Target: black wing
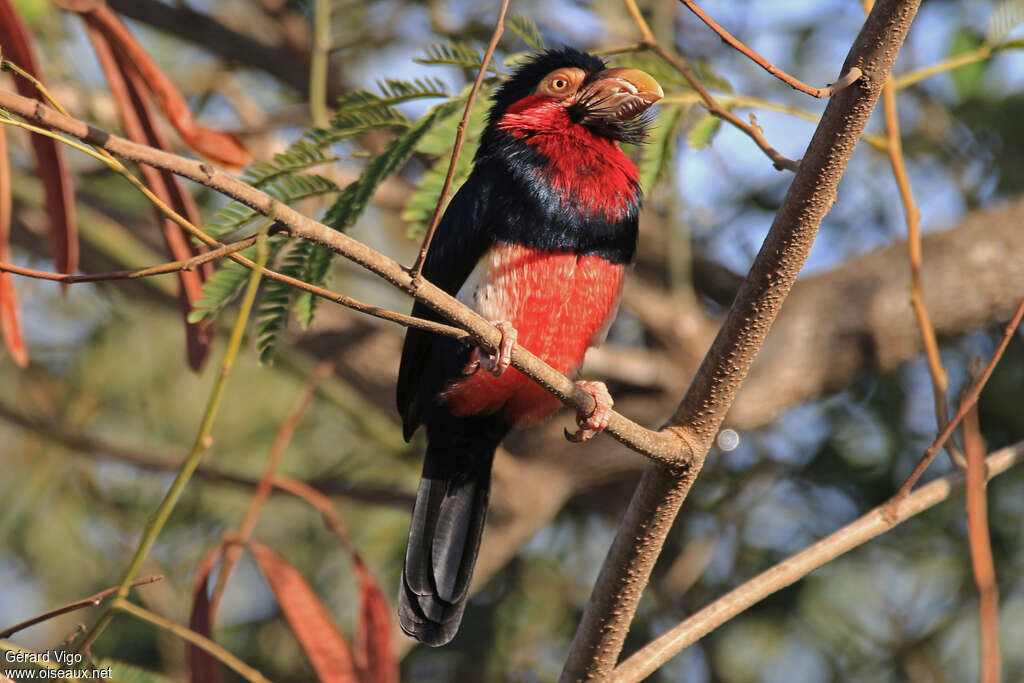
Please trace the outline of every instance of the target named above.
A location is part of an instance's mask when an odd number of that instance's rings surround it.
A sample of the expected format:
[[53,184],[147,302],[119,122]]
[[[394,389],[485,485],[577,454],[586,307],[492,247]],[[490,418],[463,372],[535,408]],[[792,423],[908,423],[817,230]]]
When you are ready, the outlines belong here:
[[[477,167],[450,202],[436,230],[422,271],[425,278],[454,297],[480,259],[493,242],[493,233],[484,229],[486,208],[492,184],[488,173]],[[437,343],[450,341],[432,333],[410,328],[406,333],[397,382],[397,407],[403,419],[404,434],[407,441],[421,422],[424,400],[431,400],[448,378],[443,368],[429,368],[428,360]],[[446,323],[443,317],[417,301],[412,308],[412,316]]]

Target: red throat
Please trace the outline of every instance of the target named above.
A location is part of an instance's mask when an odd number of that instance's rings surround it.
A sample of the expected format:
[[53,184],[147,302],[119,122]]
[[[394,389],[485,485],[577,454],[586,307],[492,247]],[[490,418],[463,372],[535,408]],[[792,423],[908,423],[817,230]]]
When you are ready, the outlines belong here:
[[549,161],[537,171],[538,179],[546,182],[562,199],[562,203],[591,216],[599,216],[610,221],[620,220],[637,201],[637,170],[635,165],[621,150],[615,141],[595,134],[586,127],[572,121],[566,108],[551,98],[541,95],[532,95],[512,104],[498,123],[499,128],[531,145]]

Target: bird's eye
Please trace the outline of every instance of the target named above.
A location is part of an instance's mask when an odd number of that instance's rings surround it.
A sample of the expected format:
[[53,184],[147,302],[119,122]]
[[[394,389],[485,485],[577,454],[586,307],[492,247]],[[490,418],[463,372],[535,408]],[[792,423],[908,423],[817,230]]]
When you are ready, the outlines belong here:
[[566,80],[559,78],[554,80],[553,87],[557,90],[561,90],[565,88],[568,84]]

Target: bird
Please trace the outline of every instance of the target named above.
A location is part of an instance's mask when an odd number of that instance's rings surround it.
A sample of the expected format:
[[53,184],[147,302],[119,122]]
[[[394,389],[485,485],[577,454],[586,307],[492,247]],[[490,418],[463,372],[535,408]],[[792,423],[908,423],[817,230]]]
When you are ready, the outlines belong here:
[[[643,142],[650,123],[649,108],[664,95],[655,78],[635,68],[609,68],[602,58],[565,46],[532,54],[496,89],[470,175],[449,203],[433,237],[421,275],[491,321],[501,331],[501,342],[493,354],[420,329],[407,328],[399,369],[396,396],[407,442],[421,424],[426,428],[427,448],[413,510],[398,599],[399,624],[405,633],[430,647],[450,643],[461,622],[484,528],[494,452],[510,430],[540,423],[560,408],[560,401],[509,364],[516,342],[568,376],[578,373],[587,349],[602,342],[617,312],[625,274],[636,249],[641,192],[636,167],[618,144]],[[596,399],[594,412],[577,415],[578,431],[565,434],[572,441],[586,441],[607,426],[613,400],[601,382],[576,382]],[[438,321],[438,314],[417,301],[412,315]]]

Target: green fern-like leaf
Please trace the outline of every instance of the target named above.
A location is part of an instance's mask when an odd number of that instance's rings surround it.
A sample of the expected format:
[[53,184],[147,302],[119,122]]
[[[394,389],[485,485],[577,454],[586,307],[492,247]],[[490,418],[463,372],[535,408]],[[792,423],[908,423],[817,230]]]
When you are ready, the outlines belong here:
[[260,187],[282,175],[294,174],[318,165],[335,162],[339,159],[323,148],[319,147],[304,139],[300,139],[295,142],[285,151],[275,155],[272,162],[259,162],[249,167],[242,176],[244,180],[256,187]]
[[[242,291],[248,279],[249,269],[229,259],[225,259],[220,266],[204,284],[199,298],[193,310],[188,314],[188,321],[194,323],[214,317]],[[271,260],[287,239],[284,235],[272,235],[267,241]],[[256,259],[256,246],[238,252],[250,259]]]
[[[440,120],[421,140],[416,149],[417,153],[436,155],[436,159],[417,184],[416,190],[411,194],[402,211],[401,218],[410,223],[408,233],[412,236],[422,233],[433,211],[444,182],[458,125],[462,117],[464,99],[450,115]],[[451,189],[453,195],[468,177],[472,169],[472,163],[482,132],[486,125],[487,111],[484,106],[474,106],[468,123],[463,146],[460,153]],[[485,98],[483,92],[478,99]]]
[[[260,298],[257,316],[257,349],[260,362],[266,364],[272,363],[278,337],[285,325],[289,314],[289,307],[296,292],[291,286],[281,282],[272,280],[267,282]],[[296,240],[280,260],[276,268],[280,273],[303,280],[307,261],[314,244],[305,240]]]
[[687,138],[688,145],[695,150],[702,149],[710,145],[714,137],[720,129],[723,120],[719,117],[705,112],[688,133]]
[[521,38],[527,45],[535,50],[543,50],[545,46],[543,38],[538,28],[533,20],[521,15],[512,15],[507,18],[504,25]]
[[[481,67],[483,57],[476,49],[466,43],[458,41],[450,41],[446,44],[437,44],[431,45],[426,48],[424,56],[414,59],[418,63],[428,65],[448,65],[477,70]],[[488,66],[488,71],[500,75],[495,66],[491,62]]]
[[[352,226],[365,209],[376,187],[387,177],[394,173],[412,153],[423,137],[439,119],[449,116],[458,109],[458,102],[447,102],[436,107],[391,142],[383,153],[371,161],[358,179],[346,187],[325,215],[324,222],[334,229],[343,232]],[[303,275],[305,282],[322,286],[335,253],[321,246],[315,246],[309,256]],[[295,315],[304,327],[312,323],[318,299],[307,292],[303,292],[298,295],[295,306]]]
[[[239,294],[246,281],[249,272],[247,268],[233,261],[228,260],[223,263],[203,285],[200,297],[188,317],[189,323],[197,323],[206,318],[214,316]],[[254,257],[254,249],[247,249],[239,253],[250,257]]]
[[[334,252],[327,248],[320,245],[311,245],[302,273],[302,279],[306,282],[320,286],[325,283],[329,269],[334,257]],[[311,325],[320,299],[307,292],[298,292],[294,308],[295,316],[302,328],[306,329]]]
[[[283,203],[290,204],[309,198],[338,192],[339,188],[333,181],[325,177],[313,174],[292,174],[281,171],[270,181],[261,184],[263,191]],[[262,215],[254,209],[234,200],[217,213],[208,229],[209,234],[218,239],[237,231]]]
[[651,129],[647,144],[641,147],[641,157],[639,165],[639,182],[645,194],[650,192],[654,187],[666,174],[674,159],[678,136],[684,116],[690,106],[679,104],[671,104],[661,108],[657,120]]
[[417,79],[410,81],[388,79],[378,82],[381,95],[365,89],[355,90],[341,98],[338,104],[338,109],[349,113],[377,107],[386,107],[416,99],[449,97],[450,94],[444,82],[434,78]]
[[1002,44],[1009,35],[1013,31],[1024,22],[1024,0],[1006,0],[997,7],[991,16],[986,34],[985,42],[993,46]]

